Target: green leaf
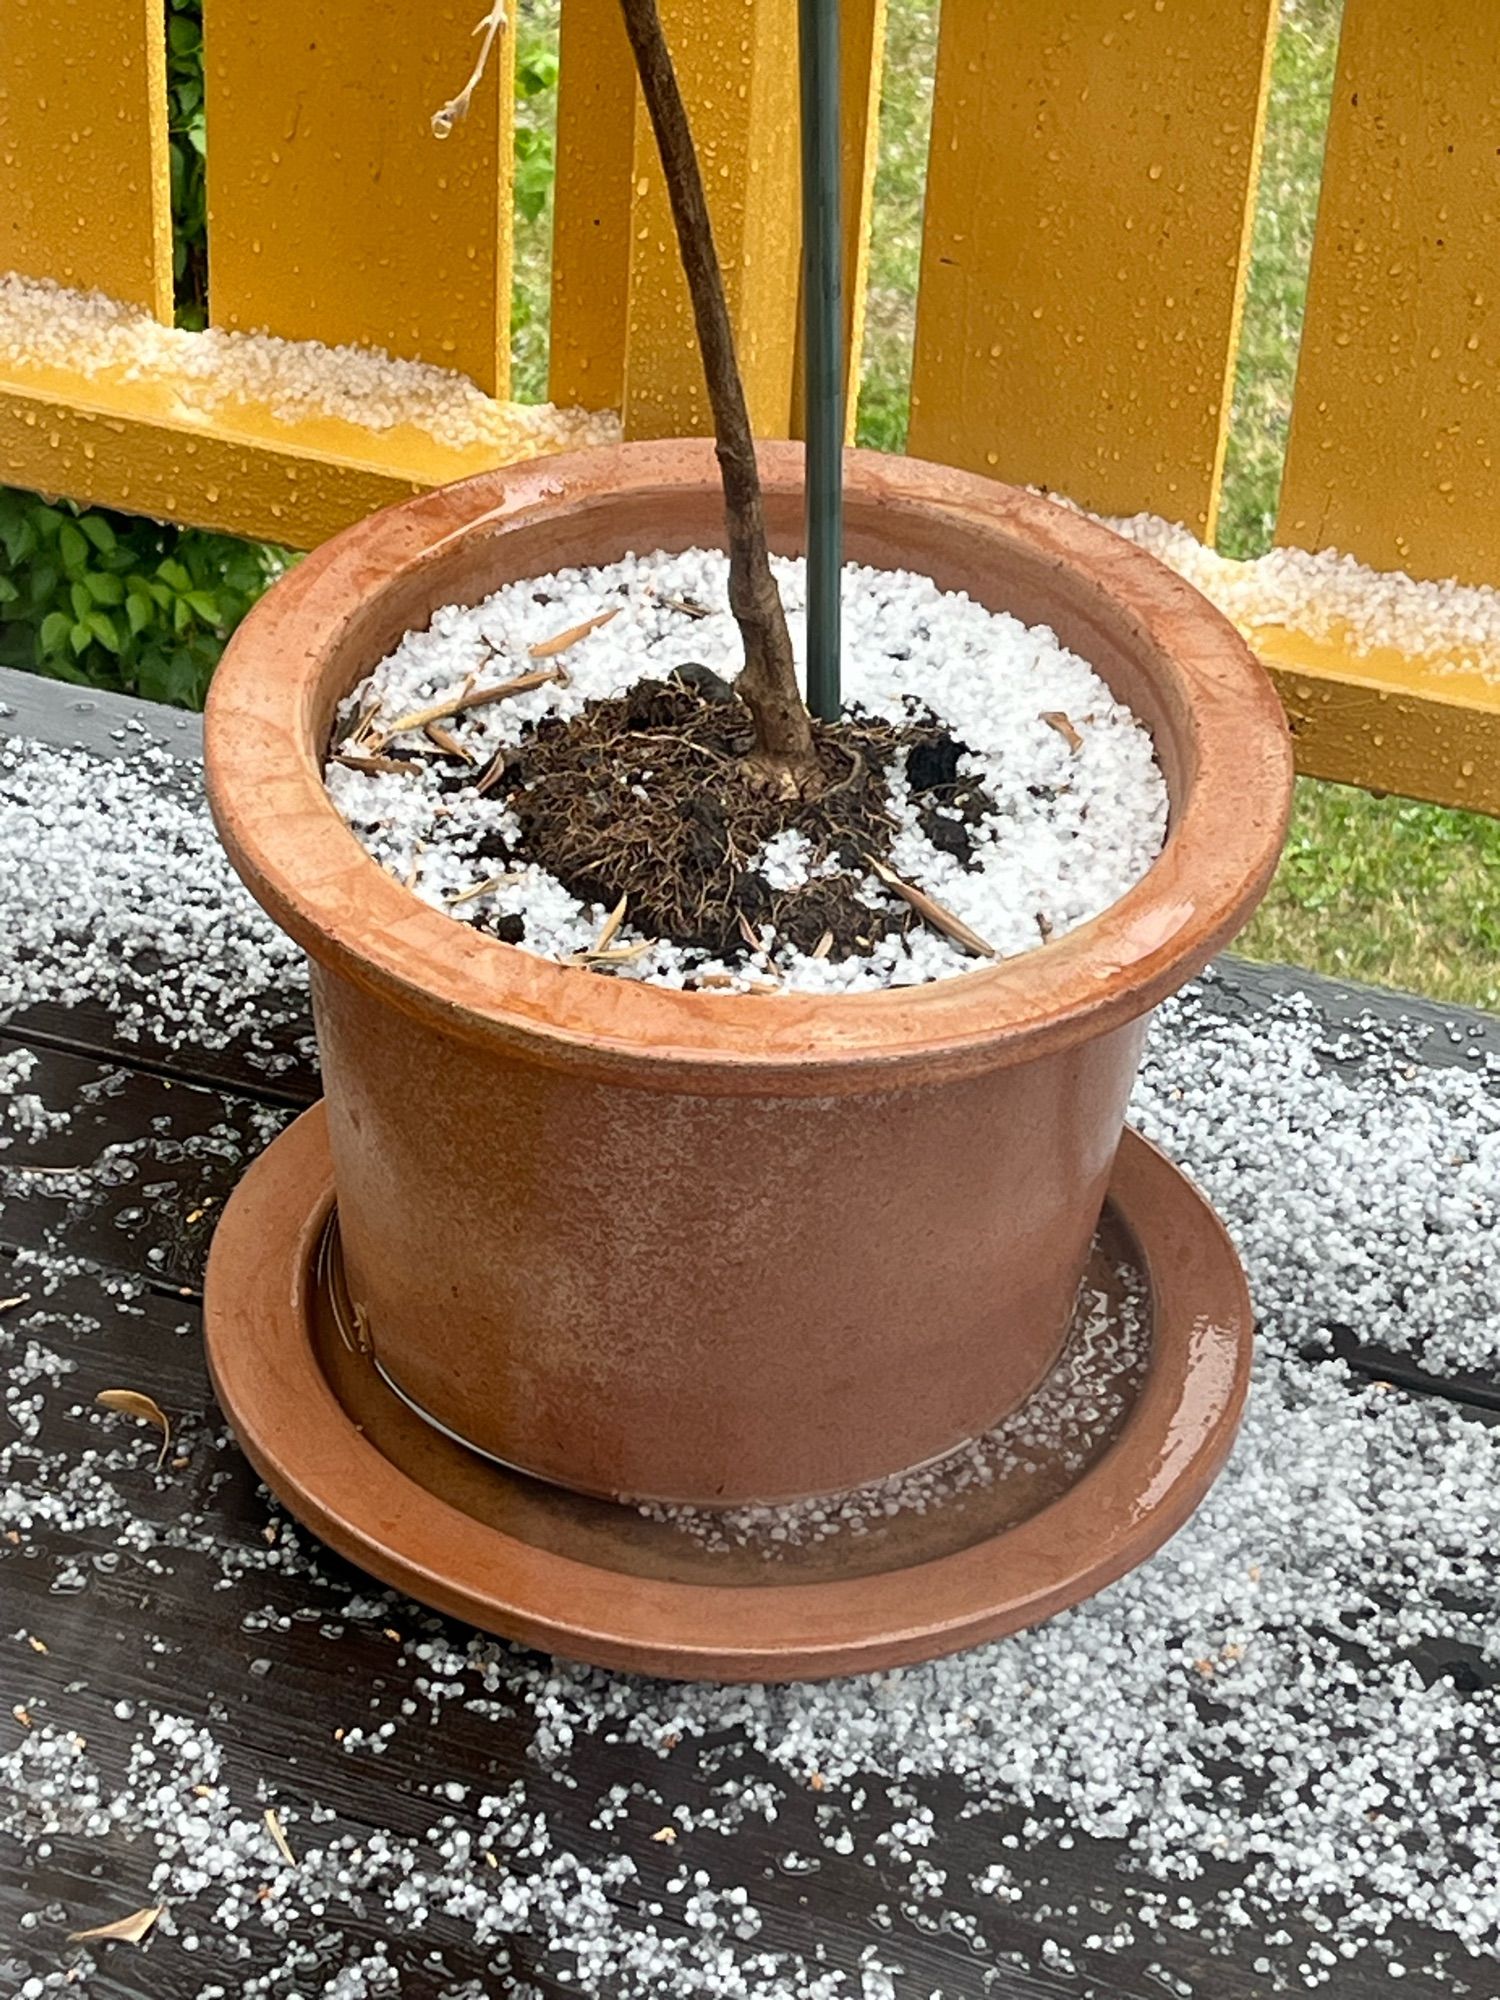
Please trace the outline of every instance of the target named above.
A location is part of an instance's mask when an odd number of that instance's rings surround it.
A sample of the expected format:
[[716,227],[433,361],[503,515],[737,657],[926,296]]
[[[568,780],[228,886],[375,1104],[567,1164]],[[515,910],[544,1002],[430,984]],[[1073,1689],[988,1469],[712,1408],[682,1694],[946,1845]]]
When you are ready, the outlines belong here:
[[101,515],[93,513],[80,516],[78,526],[98,552],[107,553],[116,547],[117,538],[111,524]]
[[193,580],[181,561],[169,557],[158,565],[158,576],[178,592],[184,592],[193,588]]
[[105,611],[92,611],[86,622],[94,637],[112,653],[118,655],[122,650],[122,640],[110,616]]
[[6,577],[0,575],[0,604],[18,601],[21,594],[18,587]]
[[69,637],[70,645],[75,656],[82,655],[93,641],[93,635],[86,623],[80,621],[71,626]]
[[64,612],[52,611],[43,618],[39,631],[40,646],[44,652],[58,652],[67,643],[72,622]]
[[93,606],[93,600],[85,582],[73,582],[69,588],[69,597],[75,621],[85,622]]
[[198,617],[210,624],[217,625],[220,621],[220,607],[216,599],[209,593],[202,591],[192,591],[187,594],[184,600]]
[[77,526],[70,522],[64,522],[59,531],[58,544],[59,552],[64,568],[70,575],[83,569],[87,562],[89,550],[88,542]]
[[138,636],[152,624],[154,616],[153,608],[149,599],[133,592],[127,596],[125,607],[127,622],[132,636]]
[[96,604],[115,606],[122,603],[125,595],[124,587],[117,575],[101,571],[92,571],[84,577],[85,586]]
[[33,554],[38,544],[37,533],[30,520],[23,514],[17,513],[0,528],[0,538],[3,542],[8,557],[13,566],[19,567]]
[[142,664],[138,677],[139,690],[145,698],[181,706],[202,706],[198,675],[190,655],[180,648],[169,655],[154,655]]
[[556,87],[559,73],[558,57],[554,51],[546,48],[523,52],[517,66],[517,83],[522,94],[529,97],[543,93]]

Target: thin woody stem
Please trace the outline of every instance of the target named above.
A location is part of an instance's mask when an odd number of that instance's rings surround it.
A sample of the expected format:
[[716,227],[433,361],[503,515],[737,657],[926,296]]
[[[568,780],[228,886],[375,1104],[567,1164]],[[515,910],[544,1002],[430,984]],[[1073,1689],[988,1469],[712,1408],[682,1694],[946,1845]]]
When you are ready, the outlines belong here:
[[755,719],[758,763],[794,786],[816,783],[817,765],[810,718],[797,684],[793,654],[782,604],[770,567],[754,442],[700,167],[682,95],[655,0],[619,0],[665,176],[708,389],[725,498],[730,606],[742,636],[746,661],[736,687]]

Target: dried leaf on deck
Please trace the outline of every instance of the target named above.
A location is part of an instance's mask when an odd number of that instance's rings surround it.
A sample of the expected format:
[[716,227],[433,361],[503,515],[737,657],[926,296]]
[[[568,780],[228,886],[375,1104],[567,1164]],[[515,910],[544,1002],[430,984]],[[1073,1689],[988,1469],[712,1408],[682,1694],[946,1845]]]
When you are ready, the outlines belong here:
[[120,1941],[136,1944],[142,1943],[165,1911],[165,1904],[147,1907],[110,1923],[70,1933],[68,1943]]
[[528,656],[534,659],[544,659],[553,657],[572,647],[595,630],[609,622],[617,616],[619,607],[613,607],[530,647]]
[[0,1313],[12,1310],[28,1304],[30,1300],[30,1293],[0,1299]]
[[172,1433],[170,1420],[154,1399],[144,1393],[128,1389],[108,1389],[98,1393],[95,1399],[97,1404],[113,1411],[131,1416],[152,1425],[162,1433],[162,1442],[157,1461],[158,1471],[164,1462],[170,1445]]
[[264,1814],[264,1819],[268,1832],[282,1857],[288,1865],[295,1868],[298,1864],[287,1838],[275,1808],[267,1808]]
[[1060,711],[1041,712],[1039,719],[1064,737],[1074,755],[1080,751],[1083,741],[1082,736],[1068,715]]
[[872,858],[869,865],[882,882],[905,901],[930,925],[975,955],[991,958],[996,956],[995,949],[954,914],[921,889],[907,882],[882,862]]

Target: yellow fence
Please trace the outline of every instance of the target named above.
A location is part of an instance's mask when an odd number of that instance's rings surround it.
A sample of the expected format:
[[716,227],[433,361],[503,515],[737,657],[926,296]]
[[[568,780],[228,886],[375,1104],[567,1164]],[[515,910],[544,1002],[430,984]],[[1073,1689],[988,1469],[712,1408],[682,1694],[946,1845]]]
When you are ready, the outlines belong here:
[[[1104,514],[1155,513],[1211,539],[1216,516],[1277,4],[1270,0],[949,0],[943,9],[912,388],[912,451],[1056,491]],[[1421,578],[1500,585],[1500,44],[1469,0],[1347,0],[1278,540]],[[427,120],[469,71],[479,0],[437,0],[418,10],[333,0],[204,0],[212,326],[379,349],[467,375],[489,399],[506,396],[510,348],[511,40],[504,36],[467,120],[439,143]],[[0,353],[0,479],[169,518],[308,546],[382,502],[546,443],[504,419],[459,430],[398,413],[380,426],[238,383],[205,406],[203,360],[185,334],[151,354],[82,359],[59,337]],[[0,267],[90,291],[169,321],[171,264],[161,0],[0,0]],[[551,349],[553,400],[620,413],[627,435],[704,429],[704,395],[657,162],[613,0],[563,0]],[[798,429],[795,0],[663,0],[703,154],[757,428],[769,436]],[[1379,648],[1326,617],[1256,628],[1312,773],[1500,812],[1500,684],[1494,659],[1455,644]],[[886,0],[844,0],[850,352],[859,348]]]

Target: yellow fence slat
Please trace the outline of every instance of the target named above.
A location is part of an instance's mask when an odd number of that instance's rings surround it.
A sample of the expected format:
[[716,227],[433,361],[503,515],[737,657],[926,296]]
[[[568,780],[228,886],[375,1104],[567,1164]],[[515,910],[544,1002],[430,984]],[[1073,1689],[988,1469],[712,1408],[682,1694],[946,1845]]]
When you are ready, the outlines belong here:
[[333,343],[357,343],[460,370],[496,396],[508,390],[513,109],[513,35],[502,33],[467,116],[445,141],[431,136],[430,115],[459,91],[479,50],[473,31],[484,0],[433,0],[419,8],[337,0],[205,0],[211,319],[219,326]]
[[1459,667],[1440,657],[1417,659],[1386,648],[1363,654],[1290,628],[1264,627],[1255,633],[1254,646],[1273,678],[1288,713],[1301,774],[1500,815],[1500,682],[1477,665]]
[[[874,184],[878,153],[880,105],[886,40],[887,0],[846,0],[841,17],[842,49],[841,164],[845,291],[844,308],[848,442],[854,439],[866,310]],[[805,435],[803,331],[799,309],[792,407],[792,435]]]
[[[759,0],[730,7],[722,0],[664,0],[662,15],[687,103],[704,174],[754,427],[760,436],[788,435],[796,343],[799,249],[797,30],[795,0]],[[626,435],[637,437],[701,434],[711,428],[690,307],[655,142],[643,104],[635,118],[627,344],[623,406]]]
[[633,61],[617,0],[564,0],[561,22],[551,303],[549,395],[557,404],[618,408],[624,396],[626,325],[631,240],[632,162],[637,97]]
[[1375,567],[1476,583],[1500,582],[1500,17],[1468,0],[1346,0],[1305,324],[1277,533],[1279,541],[1313,549],[1338,548]]
[[1155,511],[1210,537],[1217,504],[1275,16],[1274,0],[963,0],[942,13],[915,354],[910,442],[913,453],[1053,489],[1105,514]]
[[168,321],[172,318],[172,247],[168,166],[164,21],[161,0],[0,0],[0,267],[81,289],[99,289]]

